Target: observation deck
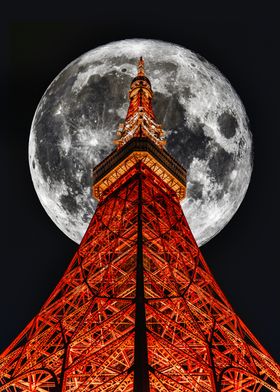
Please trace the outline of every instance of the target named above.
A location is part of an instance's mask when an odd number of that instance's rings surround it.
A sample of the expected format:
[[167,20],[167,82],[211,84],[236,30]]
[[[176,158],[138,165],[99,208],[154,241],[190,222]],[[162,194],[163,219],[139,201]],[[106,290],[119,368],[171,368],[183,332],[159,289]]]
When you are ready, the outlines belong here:
[[123,175],[128,172],[128,170],[138,162],[141,161],[145,164],[172,189],[180,200],[184,199],[186,192],[186,169],[181,165],[164,149],[159,148],[149,137],[134,137],[127,142],[122,148],[114,150],[111,154],[95,167],[92,174],[93,180],[92,193],[94,198],[99,200],[107,189]]

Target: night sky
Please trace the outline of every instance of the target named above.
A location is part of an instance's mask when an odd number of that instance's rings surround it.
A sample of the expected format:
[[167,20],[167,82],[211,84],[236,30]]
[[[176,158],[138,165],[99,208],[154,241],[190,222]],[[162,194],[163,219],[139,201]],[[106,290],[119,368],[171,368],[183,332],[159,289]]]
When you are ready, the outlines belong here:
[[254,142],[254,168],[251,182],[244,200],[236,214],[223,231],[202,248],[202,252],[222,289],[238,314],[274,358],[280,361],[280,291],[279,224],[280,220],[279,173],[280,146],[279,111],[279,49],[275,13],[268,5],[263,9],[238,7],[237,3],[229,2],[222,7],[208,2],[208,9],[201,2],[196,6],[155,3],[147,5],[138,1],[127,3],[117,1],[111,4],[107,2],[79,10],[68,7],[67,12],[69,16],[66,21],[65,11],[60,4],[51,5],[37,13],[24,8],[11,11],[1,22],[2,69],[1,74],[1,134],[1,213],[0,324],[0,352],[6,347],[35,315],[62,275],[77,248],[76,244],[66,237],[54,224],[46,214],[37,197],[31,179],[28,162],[28,141],[31,123],[37,105],[45,90],[58,73],[70,62],[85,52],[102,44],[125,38],[152,38],[177,43],[200,54],[217,67],[229,80],[239,95],[247,111]]

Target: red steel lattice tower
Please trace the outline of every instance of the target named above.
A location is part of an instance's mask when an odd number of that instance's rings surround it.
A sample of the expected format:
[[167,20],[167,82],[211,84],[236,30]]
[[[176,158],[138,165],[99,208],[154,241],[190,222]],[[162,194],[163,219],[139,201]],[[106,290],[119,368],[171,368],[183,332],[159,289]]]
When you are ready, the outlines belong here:
[[140,58],[137,76],[133,79],[129,93],[130,103],[126,119],[118,132],[117,148],[93,170],[93,195],[100,201],[86,233],[66,272],[37,315],[0,357],[0,392],[36,391],[40,392],[61,391],[120,391],[127,392],[170,391],[225,391],[280,391],[280,368],[235,313],[213,277],[194,239],[180,205],[180,200],[185,196],[186,172],[164,148],[164,134],[153,113],[151,84],[144,73],[144,62]]

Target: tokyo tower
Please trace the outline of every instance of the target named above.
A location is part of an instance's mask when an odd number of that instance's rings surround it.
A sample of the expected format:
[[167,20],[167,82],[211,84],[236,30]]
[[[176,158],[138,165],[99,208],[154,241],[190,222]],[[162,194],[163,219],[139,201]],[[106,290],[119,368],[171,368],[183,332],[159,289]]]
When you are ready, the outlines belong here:
[[77,251],[63,276],[39,312],[0,357],[0,392],[102,391],[111,392],[159,392],[178,391],[215,392],[250,391],[255,392],[280,391],[280,368],[236,314],[216,282],[201,254],[189,227],[180,204],[186,193],[186,171],[165,149],[164,131],[156,121],[152,106],[153,93],[149,79],[144,75],[144,59],[140,58],[137,75],[132,81],[129,93],[130,103],[126,118],[117,133],[116,149],[93,170],[93,196],[100,202]]

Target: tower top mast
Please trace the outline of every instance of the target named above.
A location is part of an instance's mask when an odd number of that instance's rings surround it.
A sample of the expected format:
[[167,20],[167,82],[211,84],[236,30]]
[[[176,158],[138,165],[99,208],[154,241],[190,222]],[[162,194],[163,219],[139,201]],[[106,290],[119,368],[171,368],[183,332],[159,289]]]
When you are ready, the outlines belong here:
[[138,63],[138,76],[145,76],[144,65],[144,61],[142,56],[141,56]]
[[138,69],[137,76],[132,80],[129,92],[129,96],[130,102],[125,122],[119,126],[117,133],[118,138],[115,142],[118,146],[120,148],[126,144],[132,137],[147,137],[155,143],[159,147],[162,149],[166,143],[163,131],[160,124],[157,123],[153,109],[152,104],[153,93],[150,81],[145,74],[144,65],[144,61],[141,56],[138,62]]
[[137,76],[132,80],[128,94],[130,101],[127,115],[123,124],[121,124],[117,132],[118,140],[115,140],[117,147],[110,155],[94,168],[93,173],[93,180],[92,195],[98,200],[108,195],[114,189],[114,185],[120,177],[127,173],[136,162],[141,161],[150,168],[170,187],[170,191],[175,193],[180,200],[184,199],[186,192],[186,170],[168,153],[164,147],[166,143],[164,132],[161,127],[156,121],[152,106],[152,101],[153,93],[150,81],[145,75],[144,66],[144,61],[141,56],[138,63],[138,69]]

